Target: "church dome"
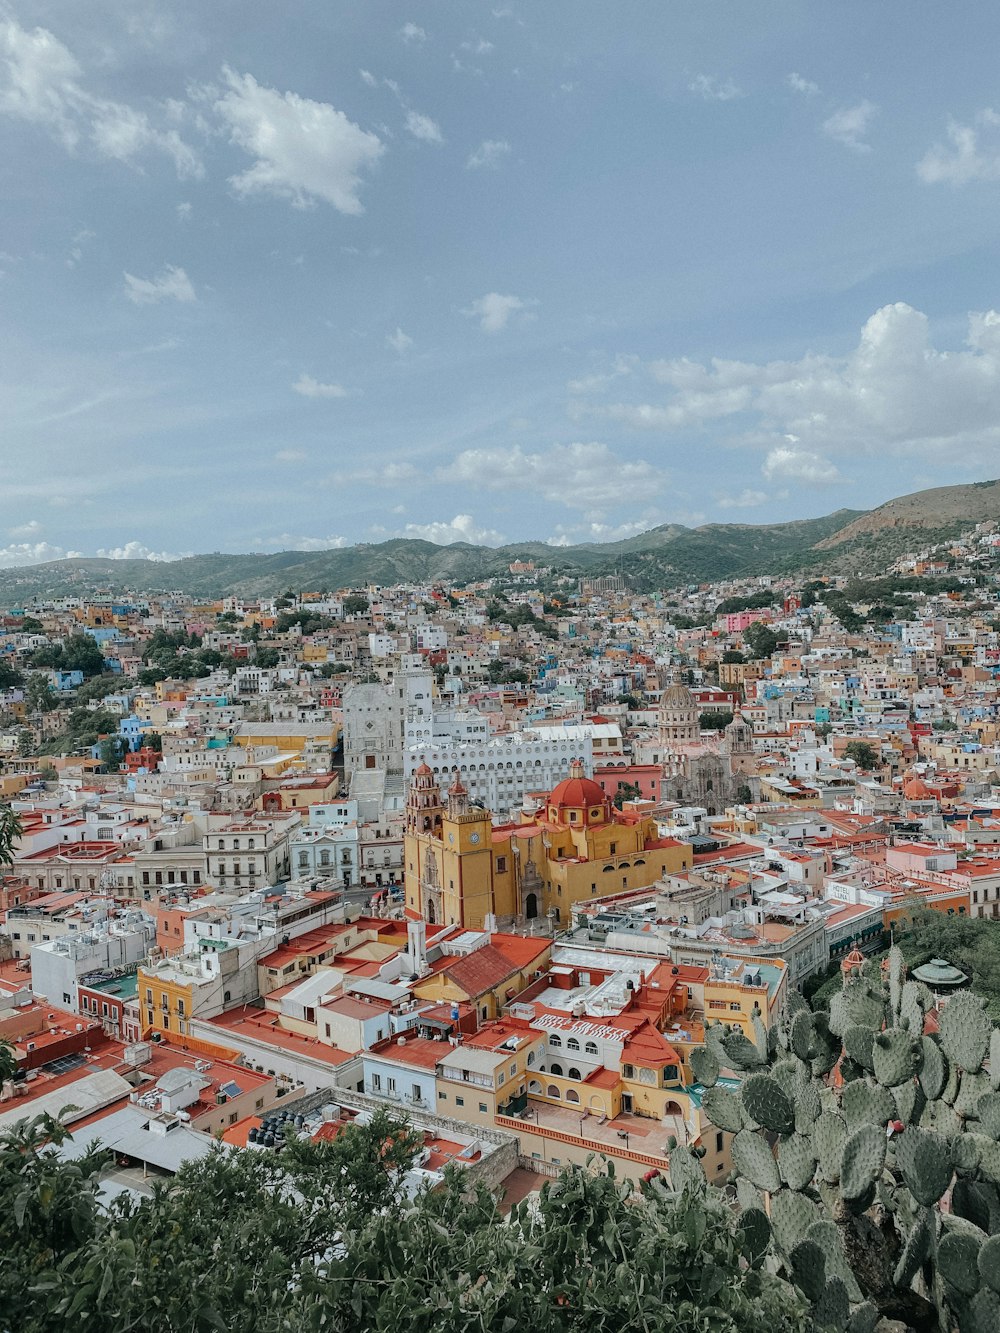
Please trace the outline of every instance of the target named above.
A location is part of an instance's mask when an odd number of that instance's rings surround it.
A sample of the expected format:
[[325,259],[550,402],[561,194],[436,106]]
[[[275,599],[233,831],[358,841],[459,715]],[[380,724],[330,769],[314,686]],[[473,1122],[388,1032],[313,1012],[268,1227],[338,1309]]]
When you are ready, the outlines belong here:
[[911,800],[925,800],[932,799],[934,794],[928,786],[917,776],[906,782],[903,788],[903,793],[906,799]]
[[608,798],[598,783],[584,775],[582,765],[574,762],[569,777],[558,784],[549,794],[546,803],[549,818],[559,822],[583,825],[606,822],[609,817]]

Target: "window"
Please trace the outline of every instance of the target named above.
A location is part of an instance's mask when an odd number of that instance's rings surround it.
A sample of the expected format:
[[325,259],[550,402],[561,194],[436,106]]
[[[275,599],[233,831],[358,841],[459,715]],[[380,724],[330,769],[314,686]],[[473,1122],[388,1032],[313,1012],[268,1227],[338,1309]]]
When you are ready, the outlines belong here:
[[555,1062],[550,1065],[550,1072],[557,1076],[562,1076],[563,1070],[561,1064]]
[[570,1067],[568,1070],[567,1077],[579,1081],[581,1078],[581,1074],[579,1069],[575,1067]]
[[63,992],[63,1004],[72,1004],[72,999],[69,993]]
[[381,1091],[381,1075],[376,1073],[372,1075],[371,1083],[373,1091]]
[[562,1043],[561,1037],[558,1034],[552,1033],[549,1038],[549,1043],[550,1047],[561,1047]]
[[486,1103],[479,1102],[478,1106],[479,1112],[482,1113],[488,1113],[488,1107]]
[[438,1100],[446,1100],[446,1093],[443,1091],[438,1091]]
[[516,1075],[517,1069],[516,1063],[512,1063],[509,1068],[509,1075],[512,1077]]
[[635,1075],[634,1065],[626,1063],[622,1065],[622,1074],[623,1078],[630,1080],[634,1079]]
[[498,1075],[497,1079],[498,1085],[503,1085],[505,1082],[505,1074],[501,1071]]
[[598,1054],[598,1047],[596,1043],[592,1041],[588,1041],[585,1045],[585,1054],[597,1056]]
[[572,1037],[567,1040],[566,1046],[567,1050],[576,1051],[580,1051],[580,1042],[574,1037]]
[[390,1094],[396,1091],[396,1078],[390,1075],[387,1079],[387,1090]]
[[723,1148],[723,1132],[717,1132],[715,1136],[715,1147],[717,1153],[722,1152]]
[[460,1096],[456,1096],[455,1100],[456,1106],[464,1106],[464,1098]]
[[496,865],[496,869],[498,873],[505,873],[507,868],[505,855],[497,858]]

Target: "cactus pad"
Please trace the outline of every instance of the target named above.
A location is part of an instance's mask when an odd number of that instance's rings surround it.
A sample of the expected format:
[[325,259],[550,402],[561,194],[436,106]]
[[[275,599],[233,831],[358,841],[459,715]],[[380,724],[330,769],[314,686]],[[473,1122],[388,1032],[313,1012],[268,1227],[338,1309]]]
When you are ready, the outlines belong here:
[[806,1234],[808,1239],[815,1240],[820,1246],[824,1253],[828,1278],[834,1275],[839,1277],[845,1284],[851,1301],[862,1301],[862,1295],[856,1279],[849,1265],[842,1238],[836,1223],[828,1220],[822,1220],[811,1225]]
[[818,1302],[826,1285],[825,1257],[821,1248],[815,1241],[803,1239],[794,1247],[789,1256],[792,1280],[805,1295],[810,1302]]
[[816,1158],[811,1138],[808,1134],[796,1133],[781,1140],[778,1145],[777,1156],[779,1173],[782,1180],[792,1190],[803,1190],[811,1183],[815,1172]]
[[809,1228],[820,1223],[820,1215],[816,1204],[804,1194],[785,1189],[772,1196],[770,1203],[770,1221],[775,1241],[779,1249],[787,1255],[805,1237]]
[[878,1309],[869,1302],[865,1302],[852,1312],[848,1325],[848,1333],[873,1333],[879,1320],[880,1316]]
[[1000,1090],[1000,1029],[993,1028],[990,1036],[989,1057],[991,1083],[993,1090]]
[[849,1136],[844,1145],[840,1173],[841,1196],[850,1201],[862,1198],[882,1173],[886,1152],[886,1134],[877,1124],[867,1124],[860,1127]]
[[979,1098],[976,1110],[980,1124],[980,1131],[995,1140],[1000,1140],[1000,1092],[989,1092]]
[[853,1129],[863,1124],[878,1124],[884,1127],[896,1114],[896,1105],[888,1089],[859,1078],[844,1087],[841,1099],[841,1108],[849,1128]]
[[850,1315],[850,1308],[847,1287],[841,1278],[834,1276],[829,1279],[820,1297],[813,1306],[812,1313],[814,1323],[817,1328],[825,1330],[832,1330],[836,1333],[846,1329]]
[[739,1208],[744,1213],[755,1210],[763,1212],[765,1208],[763,1194],[744,1177],[738,1177],[736,1181],[736,1197]]
[[894,1274],[894,1283],[899,1288],[906,1288],[922,1266],[932,1254],[936,1228],[934,1211],[925,1207],[919,1213],[905,1240]]
[[790,1134],[794,1128],[794,1106],[777,1081],[768,1074],[758,1073],[750,1075],[743,1083],[740,1092],[743,1108],[749,1119],[773,1133]]
[[912,1080],[890,1089],[896,1108],[896,1117],[905,1125],[919,1123],[920,1117],[926,1104],[926,1099],[919,1083]]
[[806,1062],[811,1060],[814,1053],[813,1049],[814,1035],[814,1018],[812,1012],[808,1010],[802,1010],[795,1015],[790,1028],[790,1046],[795,1055],[801,1060]]
[[981,1288],[971,1300],[963,1313],[961,1324],[962,1333],[995,1333],[1000,1326],[1000,1298],[995,1291],[988,1288]]
[[964,1070],[978,1071],[990,1045],[992,1026],[979,998],[969,991],[960,991],[949,998],[947,1004],[939,1013],[939,1033],[941,1046],[950,1062]]
[[837,1114],[830,1112],[823,1112],[815,1123],[813,1133],[813,1144],[816,1150],[823,1179],[832,1184],[839,1180],[840,1169],[844,1144],[847,1138],[847,1128],[843,1119]]
[[944,1101],[940,1099],[932,1102],[928,1102],[920,1117],[920,1128],[932,1129],[948,1138],[952,1137],[962,1132],[962,1123],[949,1105]]
[[978,1290],[980,1283],[980,1272],[978,1262],[981,1243],[974,1235],[961,1232],[948,1232],[940,1241],[937,1251],[937,1269],[947,1284],[962,1296],[971,1296]]
[[744,1209],[739,1218],[739,1226],[743,1233],[742,1252],[752,1267],[757,1267],[767,1252],[771,1236],[771,1226],[764,1211],[755,1207]]
[[891,1012],[895,1022],[899,1022],[906,968],[902,953],[898,947],[893,946],[889,953],[889,1000]]
[[722,1036],[721,1044],[724,1055],[723,1064],[736,1071],[743,1071],[757,1068],[766,1063],[766,1054],[759,1051],[755,1045],[737,1028]]
[[918,1078],[924,1093],[928,1100],[934,1100],[940,1097],[944,1089],[948,1076],[948,1066],[938,1044],[929,1036],[924,1036],[921,1041],[923,1052],[923,1062]]
[[996,1292],[1000,1292],[1000,1235],[991,1235],[982,1245],[978,1252],[977,1260],[981,1279]]
[[767,1192],[775,1193],[780,1189],[781,1185],[777,1164],[770,1148],[765,1139],[752,1130],[744,1129],[735,1135],[732,1144],[732,1155],[734,1167],[738,1173],[747,1176],[754,1185]]
[[900,1028],[894,1028],[877,1034],[873,1041],[872,1056],[875,1076],[879,1083],[886,1087],[892,1087],[911,1079],[918,1073],[922,1058],[921,1041]]
[[713,1125],[720,1129],[730,1133],[737,1133],[743,1128],[745,1123],[739,1094],[721,1087],[716,1086],[706,1089],[702,1099],[702,1109]]
[[857,977],[846,986],[843,991],[850,1023],[870,1027],[876,1030],[880,1030],[885,1019],[885,1004],[882,992],[863,977]]
[[874,1069],[872,1050],[875,1034],[874,1028],[853,1024],[846,1029],[843,1035],[843,1046],[849,1057],[868,1072],[873,1073]]
[[796,1130],[801,1133],[810,1132],[815,1121],[821,1113],[822,1104],[819,1092],[814,1083],[810,1082],[804,1085],[794,1101],[795,1119]]
[[711,1088],[716,1084],[720,1071],[719,1061],[714,1053],[706,1045],[692,1049],[689,1060],[692,1073],[695,1080],[706,1088]]
[[979,1102],[990,1089],[989,1077],[985,1073],[966,1070],[961,1074],[959,1091],[953,1106],[955,1112],[961,1119],[977,1118]]
[[936,1204],[951,1183],[952,1173],[949,1143],[942,1135],[922,1128],[910,1127],[895,1141],[895,1158],[906,1185],[915,1200],[926,1207]]

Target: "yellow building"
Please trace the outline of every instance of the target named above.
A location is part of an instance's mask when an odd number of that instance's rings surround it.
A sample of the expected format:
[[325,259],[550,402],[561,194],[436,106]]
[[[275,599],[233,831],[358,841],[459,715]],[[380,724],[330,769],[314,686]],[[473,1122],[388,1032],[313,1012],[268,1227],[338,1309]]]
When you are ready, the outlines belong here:
[[692,847],[676,840],[660,838],[655,819],[628,804],[619,812],[598,784],[584,776],[581,764],[574,764],[570,777],[554,787],[534,820],[493,828],[490,812],[470,805],[465,787],[456,774],[444,806],[431,769],[424,763],[415,773],[408,796],[404,855],[407,914],[435,923],[455,924],[482,930],[489,916],[499,920],[527,920],[547,915],[556,921],[569,919],[573,903],[618,891],[648,887],[665,874],[691,868]]

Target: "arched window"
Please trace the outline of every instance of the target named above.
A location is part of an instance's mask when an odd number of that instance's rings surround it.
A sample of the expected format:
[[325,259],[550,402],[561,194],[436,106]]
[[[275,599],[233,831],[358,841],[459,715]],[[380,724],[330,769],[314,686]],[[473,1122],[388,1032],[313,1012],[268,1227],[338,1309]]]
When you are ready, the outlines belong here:
[[592,1041],[588,1041],[585,1045],[585,1053],[596,1056],[599,1052],[597,1044]]
[[642,866],[646,864],[645,860],[641,858],[637,858],[633,863],[634,866]]
[[581,1080],[581,1074],[579,1069],[574,1067],[570,1067],[567,1073],[567,1077],[579,1081]]
[[528,1067],[533,1067],[535,1063],[535,1051],[529,1051],[526,1062]]
[[551,1098],[560,1099],[560,1090],[554,1085],[548,1085],[546,1091],[546,1095]]
[[554,1075],[561,1077],[563,1072],[561,1064],[557,1063],[550,1063],[549,1071]]
[[566,1102],[579,1103],[580,1099],[578,1093],[574,1090],[571,1089],[566,1091]]
[[554,1033],[550,1035],[549,1044],[553,1048],[562,1046],[561,1037],[557,1034]]
[[531,1079],[528,1084],[528,1094],[542,1094],[542,1085],[537,1079]]
[[566,1044],[566,1050],[579,1051],[580,1049],[580,1042],[574,1037],[570,1037]]

